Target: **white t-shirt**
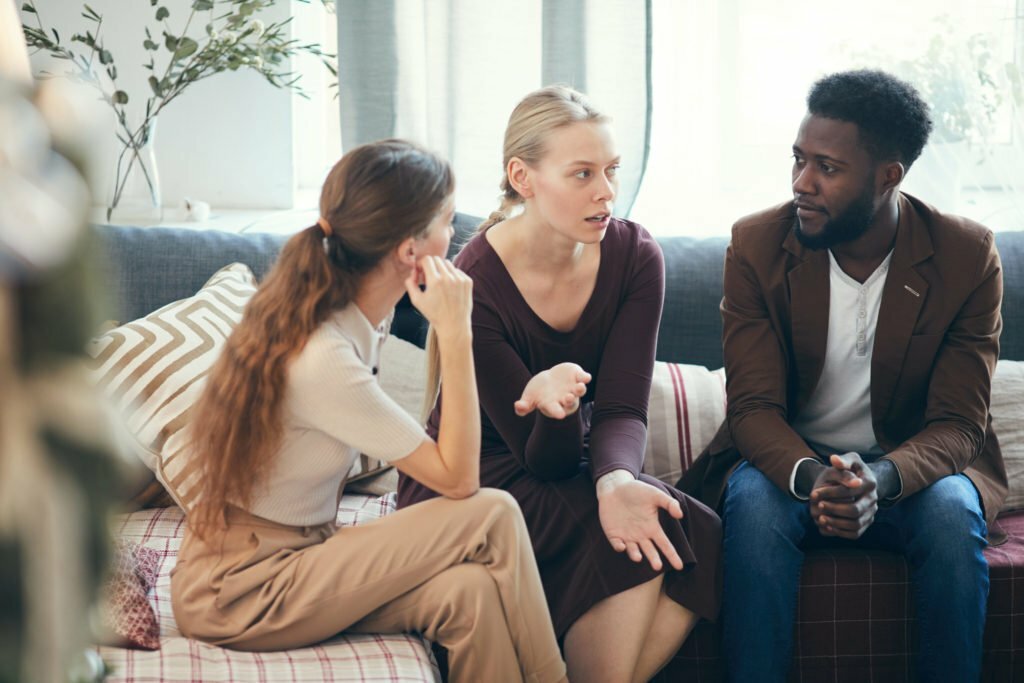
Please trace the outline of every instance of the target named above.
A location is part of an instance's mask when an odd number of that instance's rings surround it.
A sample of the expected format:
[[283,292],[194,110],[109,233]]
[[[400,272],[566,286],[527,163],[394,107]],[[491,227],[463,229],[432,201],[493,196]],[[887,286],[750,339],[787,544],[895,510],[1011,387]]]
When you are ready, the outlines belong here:
[[[885,282],[892,255],[891,251],[864,283],[860,283],[845,273],[829,249],[830,271],[830,302],[825,361],[818,383],[804,408],[792,423],[792,427],[822,457],[854,451],[869,459],[883,454],[874,433],[871,412],[871,362],[878,316]],[[795,476],[801,460],[793,470],[790,487],[795,496]]]
[[312,335],[303,349],[289,366],[287,387],[282,409],[284,429],[282,442],[265,485],[254,490],[249,510],[252,514],[286,525],[311,526],[333,521],[336,517],[339,489],[360,453],[386,461],[397,460],[409,455],[428,438],[422,426],[383,391],[377,378],[382,345],[387,335],[392,315],[375,329],[354,303],[333,314]]

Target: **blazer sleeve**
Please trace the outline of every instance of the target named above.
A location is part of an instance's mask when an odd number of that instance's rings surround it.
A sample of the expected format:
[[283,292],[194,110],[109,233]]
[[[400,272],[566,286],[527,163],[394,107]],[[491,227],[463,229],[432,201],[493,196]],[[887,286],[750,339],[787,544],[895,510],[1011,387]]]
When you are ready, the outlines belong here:
[[1003,285],[1001,264],[992,233],[988,232],[981,248],[972,282],[977,283],[949,327],[937,352],[928,386],[924,428],[885,456],[897,466],[902,479],[902,490],[898,499],[912,495],[943,477],[959,473],[967,469],[982,452],[989,416],[991,380],[999,353],[999,339],[1002,327],[1001,308]]
[[741,231],[734,227],[731,241],[726,253],[721,310],[723,321],[723,350],[726,373],[728,405],[727,420],[733,442],[740,455],[761,471],[779,488],[796,499],[790,487],[792,473],[799,462],[806,458],[816,458],[815,454],[789,424],[787,418],[787,365],[784,339],[772,320],[761,283],[753,267],[745,256]]

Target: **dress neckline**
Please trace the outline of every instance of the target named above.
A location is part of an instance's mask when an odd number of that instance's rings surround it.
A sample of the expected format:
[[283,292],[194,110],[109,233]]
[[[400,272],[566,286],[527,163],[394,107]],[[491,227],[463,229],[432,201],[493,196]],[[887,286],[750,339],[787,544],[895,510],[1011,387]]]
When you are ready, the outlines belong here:
[[503,279],[514,293],[513,299],[535,323],[537,327],[554,339],[563,340],[574,338],[588,327],[600,302],[606,297],[605,289],[608,254],[606,244],[612,227],[613,219],[599,245],[600,257],[594,288],[577,321],[573,328],[567,331],[558,330],[545,321],[532,307],[523,295],[501,257],[486,236],[486,231],[478,237],[483,241],[485,252],[495,263],[499,278]]

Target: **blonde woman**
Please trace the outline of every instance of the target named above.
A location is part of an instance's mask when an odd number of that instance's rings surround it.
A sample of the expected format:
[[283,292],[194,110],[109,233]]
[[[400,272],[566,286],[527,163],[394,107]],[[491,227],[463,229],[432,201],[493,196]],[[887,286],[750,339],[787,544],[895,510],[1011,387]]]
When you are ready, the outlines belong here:
[[[172,606],[184,634],[231,649],[276,650],[310,645],[340,632],[420,632],[448,649],[453,681],[558,681],[566,678],[522,516],[509,494],[479,487],[479,422],[471,345],[472,282],[444,258],[451,235],[453,177],[448,164],[405,141],[384,141],[352,149],[331,171],[322,191],[319,222],[294,236],[253,298],[211,374],[193,426],[193,449],[202,475],[200,504],[193,511],[172,580]],[[432,437],[382,391],[376,377],[381,348],[396,304],[404,293],[435,328],[449,408]],[[365,525],[337,529],[334,523],[343,480],[359,452],[392,462],[399,470],[426,482],[445,496]]]
[[[700,617],[716,618],[719,601],[720,522],[714,512],[670,487],[640,473],[646,437],[646,412],[664,292],[664,264],[659,246],[640,225],[612,217],[619,160],[609,122],[581,94],[565,87],[549,87],[528,95],[513,111],[505,134],[503,201],[455,261],[474,280],[473,343],[482,413],[481,481],[510,492],[523,508],[558,638],[562,640],[571,681],[647,681],[669,661]],[[398,502],[403,507],[435,496],[428,482],[403,475]],[[447,381],[428,425],[436,431],[452,408]]]

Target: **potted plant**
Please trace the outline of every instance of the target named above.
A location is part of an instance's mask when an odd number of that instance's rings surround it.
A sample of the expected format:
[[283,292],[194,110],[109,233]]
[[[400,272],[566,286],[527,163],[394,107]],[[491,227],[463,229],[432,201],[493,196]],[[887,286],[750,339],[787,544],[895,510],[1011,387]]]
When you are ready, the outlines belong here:
[[[22,25],[28,47],[48,52],[53,58],[68,62],[69,68],[64,74],[92,86],[113,111],[119,151],[107,205],[107,220],[122,212],[134,183],[140,188],[146,212],[159,222],[161,214],[160,184],[153,149],[159,114],[194,83],[226,71],[255,70],[273,87],[294,89],[304,96],[296,75],[287,69],[288,59],[303,53],[315,56],[336,77],[335,55],[323,52],[318,43],[303,43],[288,36],[288,21],[265,24],[259,15],[278,0],[187,0],[188,11],[179,16],[171,0],[149,0],[153,19],[138,32],[147,57],[142,66],[150,72],[146,92],[130,92],[120,86],[117,59],[104,42],[105,18],[85,3],[81,16],[86,22],[85,30],[64,41],[56,29],[46,27],[40,11],[40,0],[25,0],[21,10],[36,21]],[[137,110],[135,116],[129,115],[129,103]]]

